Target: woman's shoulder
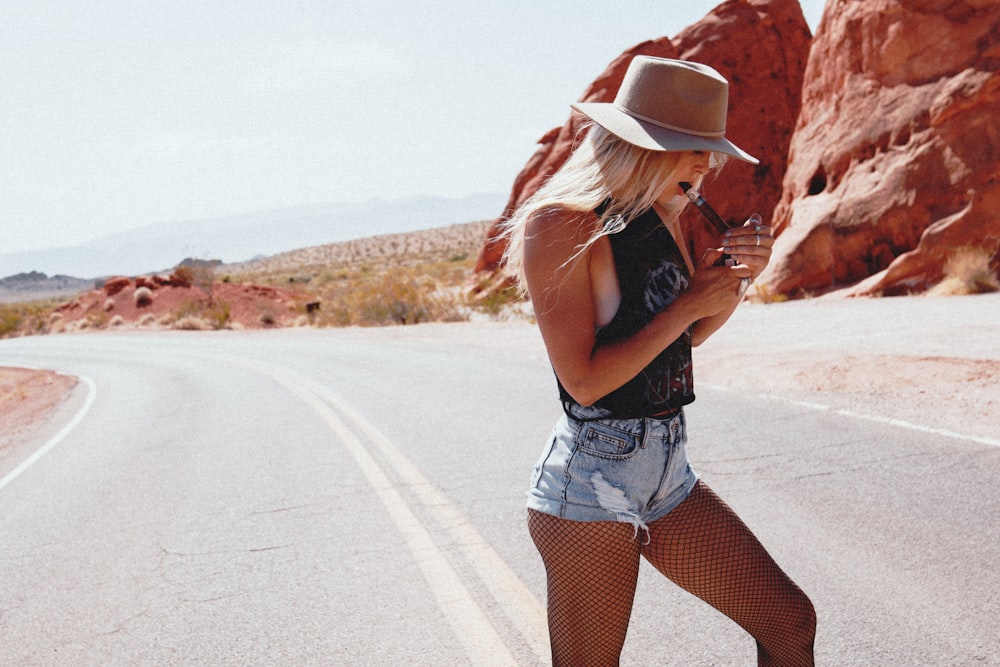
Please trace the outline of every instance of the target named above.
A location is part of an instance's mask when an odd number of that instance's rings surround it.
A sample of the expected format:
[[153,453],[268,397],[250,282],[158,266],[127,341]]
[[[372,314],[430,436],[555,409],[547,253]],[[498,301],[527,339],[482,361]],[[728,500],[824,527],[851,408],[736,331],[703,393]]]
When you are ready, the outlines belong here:
[[561,205],[549,205],[541,208],[533,212],[526,221],[526,229],[528,238],[545,238],[551,241],[562,240],[584,243],[593,236],[598,220],[597,214],[593,211],[584,211],[572,209]]

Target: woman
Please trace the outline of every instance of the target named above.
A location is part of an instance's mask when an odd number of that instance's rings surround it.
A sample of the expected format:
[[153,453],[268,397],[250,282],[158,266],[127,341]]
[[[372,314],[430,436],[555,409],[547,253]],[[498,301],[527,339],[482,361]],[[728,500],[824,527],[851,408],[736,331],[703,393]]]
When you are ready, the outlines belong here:
[[528,505],[529,529],[547,570],[549,631],[554,665],[617,665],[627,631],[641,555],[671,580],[734,619],[756,639],[760,665],[812,665],[815,615],[811,602],[781,570],[739,518],[694,473],[687,461],[684,407],[694,400],[690,351],[725,323],[740,301],[748,283],[763,271],[771,256],[770,228],[750,225],[728,231],[721,244],[735,262],[721,263],[722,249],[702,249],[693,257],[678,218],[687,201],[680,182],[699,187],[704,176],[729,156],[757,164],[757,160],[724,138],[729,84],[713,69],[696,63],[640,56],[632,60],[614,103],[581,103],[572,106],[594,122],[568,161],[508,222],[507,266],[529,293],[557,382],[564,413],[533,473]]

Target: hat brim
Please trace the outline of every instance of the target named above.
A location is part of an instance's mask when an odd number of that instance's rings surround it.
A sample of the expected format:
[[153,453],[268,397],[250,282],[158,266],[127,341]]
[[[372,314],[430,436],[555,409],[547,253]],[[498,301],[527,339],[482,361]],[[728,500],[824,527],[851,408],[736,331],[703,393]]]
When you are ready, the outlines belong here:
[[583,114],[608,131],[629,143],[648,150],[659,151],[713,151],[722,152],[752,164],[759,164],[759,160],[737,146],[724,137],[703,137],[661,127],[652,123],[635,118],[625,113],[612,103],[575,103],[570,106]]

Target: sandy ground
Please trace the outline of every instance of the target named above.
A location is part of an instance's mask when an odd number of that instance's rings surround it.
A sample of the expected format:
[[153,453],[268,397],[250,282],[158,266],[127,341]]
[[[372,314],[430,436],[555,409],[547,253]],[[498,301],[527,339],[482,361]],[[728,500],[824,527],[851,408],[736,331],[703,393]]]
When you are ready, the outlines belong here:
[[34,432],[41,427],[57,408],[68,396],[77,383],[77,378],[58,374],[52,371],[0,367],[0,444],[0,461],[4,458],[16,442],[29,439]]
[[903,297],[880,299],[816,299],[782,304],[741,306],[727,325],[695,352],[695,383],[724,385],[728,390],[777,395],[782,398],[882,420],[896,420],[1000,443],[1000,293],[983,295],[955,297]]

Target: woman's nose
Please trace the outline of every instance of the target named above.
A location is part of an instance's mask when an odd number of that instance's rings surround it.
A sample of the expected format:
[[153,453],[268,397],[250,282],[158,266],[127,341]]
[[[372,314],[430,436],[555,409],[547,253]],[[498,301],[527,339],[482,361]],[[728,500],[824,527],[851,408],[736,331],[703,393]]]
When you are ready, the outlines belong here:
[[694,167],[699,174],[704,175],[708,173],[710,169],[711,159],[711,154],[706,152],[707,153],[697,153]]

